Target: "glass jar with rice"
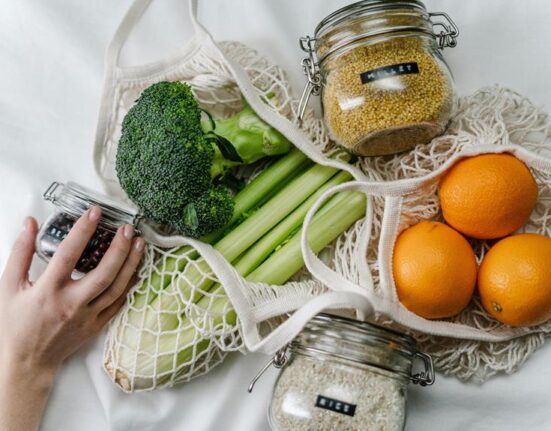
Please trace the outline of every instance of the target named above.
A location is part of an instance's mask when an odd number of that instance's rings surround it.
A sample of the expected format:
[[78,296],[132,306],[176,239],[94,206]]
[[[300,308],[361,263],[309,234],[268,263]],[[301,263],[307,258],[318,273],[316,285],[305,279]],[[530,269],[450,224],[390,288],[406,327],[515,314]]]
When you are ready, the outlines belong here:
[[449,17],[442,13],[428,13],[419,0],[366,0],[345,7],[328,16],[317,26],[314,37],[301,37],[301,47],[310,55],[302,61],[308,79],[299,110],[301,118],[310,94],[321,94],[324,121],[332,140],[352,153],[365,156],[392,154],[410,149],[419,144],[427,143],[444,132],[456,104],[456,97],[452,75],[441,53],[444,47],[456,45],[458,29]]
[[[326,314],[320,314],[312,319],[290,345],[288,349],[280,350],[271,362],[281,371],[274,387],[269,412],[270,427],[275,431],[333,431],[337,430],[358,431],[402,431],[405,425],[407,385],[410,381],[424,386],[434,383],[434,373],[430,356],[417,351],[414,340],[410,337],[376,325]],[[415,358],[422,359],[425,368],[421,373],[413,374],[413,362]],[[251,389],[258,375],[248,389]]]

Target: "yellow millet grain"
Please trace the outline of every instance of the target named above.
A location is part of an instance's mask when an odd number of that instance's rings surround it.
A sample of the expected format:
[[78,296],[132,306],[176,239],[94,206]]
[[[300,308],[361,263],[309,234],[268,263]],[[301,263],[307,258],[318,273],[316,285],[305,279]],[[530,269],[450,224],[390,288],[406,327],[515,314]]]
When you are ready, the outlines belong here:
[[[324,63],[325,77],[323,96],[324,118],[333,139],[342,146],[360,155],[377,155],[394,153],[411,148],[419,143],[425,143],[443,132],[450,117],[453,106],[453,85],[444,65],[438,62],[427,49],[427,42],[417,37],[402,37],[375,44],[353,48],[342,54],[327,58]],[[363,84],[360,77],[362,73],[381,67],[416,61],[419,69],[418,74],[406,74],[377,80]]]

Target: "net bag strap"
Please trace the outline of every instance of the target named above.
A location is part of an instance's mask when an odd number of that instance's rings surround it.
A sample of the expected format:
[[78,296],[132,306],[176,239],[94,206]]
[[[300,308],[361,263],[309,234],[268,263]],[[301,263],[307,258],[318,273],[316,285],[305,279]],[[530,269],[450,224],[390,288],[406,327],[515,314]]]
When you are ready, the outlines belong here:
[[[106,54],[105,63],[108,68],[119,66],[120,54],[133,29],[147,10],[153,0],[135,0],[126,13],[118,27],[108,47]],[[193,27],[195,38],[200,40],[204,38],[210,38],[210,33],[197,21],[197,16],[198,0],[189,0],[189,14]]]
[[[132,31],[152,2],[152,0],[134,0],[116,30],[112,39],[107,48],[104,61],[104,82],[96,132],[93,158],[96,172],[107,191],[116,195],[119,191],[110,184],[104,180],[101,169],[102,152],[104,151],[104,144],[110,132],[110,116],[114,111],[114,105],[116,85],[123,73],[119,62],[121,52]],[[209,33],[197,20],[197,10],[198,4],[197,0],[189,0],[189,14],[193,27],[194,35],[188,42],[184,55],[192,55],[196,47],[201,45],[210,47],[214,43]],[[138,70],[144,67],[136,66],[131,69]],[[126,75],[131,74],[131,70],[127,68]]]
[[[245,322],[242,321],[242,331],[245,344],[248,350],[254,352],[262,352],[268,354],[273,354],[296,337],[307,323],[316,315],[325,310],[349,309],[352,308],[356,309],[360,315],[367,316],[373,313],[374,309],[371,302],[367,296],[356,291],[348,290],[343,290],[339,291],[329,291],[313,298],[299,308],[284,322],[263,338],[260,337],[256,328],[256,323],[251,321]],[[269,315],[260,316],[258,314],[255,319],[260,322],[266,319]],[[288,308],[297,308],[292,306]]]
[[362,173],[360,169],[346,162],[336,159],[330,159],[323,155],[320,149],[313,145],[299,126],[288,119],[270,109],[262,100],[258,91],[252,84],[245,70],[238,64],[231,59],[225,56],[220,52],[228,68],[232,74],[243,96],[257,115],[284,135],[292,143],[312,160],[317,163],[326,166],[334,167],[349,172],[355,179],[366,179],[366,176]]

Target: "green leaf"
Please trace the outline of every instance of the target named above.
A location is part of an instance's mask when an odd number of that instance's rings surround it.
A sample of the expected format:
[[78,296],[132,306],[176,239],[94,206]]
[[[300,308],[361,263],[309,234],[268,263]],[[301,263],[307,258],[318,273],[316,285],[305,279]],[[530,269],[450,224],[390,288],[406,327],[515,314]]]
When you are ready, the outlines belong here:
[[184,209],[184,223],[192,229],[196,229],[198,226],[198,219],[196,209],[193,203],[189,203]]
[[241,163],[243,163],[243,160],[231,142],[225,138],[219,135],[213,134],[215,133],[210,133],[209,136],[212,136],[215,144],[216,144],[223,156],[225,158],[230,161]]

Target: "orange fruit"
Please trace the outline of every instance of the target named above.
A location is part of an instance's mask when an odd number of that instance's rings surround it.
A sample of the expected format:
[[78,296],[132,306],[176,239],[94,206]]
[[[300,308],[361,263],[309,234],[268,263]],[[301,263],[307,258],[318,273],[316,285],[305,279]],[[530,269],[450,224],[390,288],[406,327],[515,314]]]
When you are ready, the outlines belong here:
[[501,240],[491,248],[482,261],[478,277],[478,288],[482,303],[487,312],[501,322],[513,326],[531,326],[540,324],[551,318],[551,239],[542,235],[532,234],[519,234]]
[[474,252],[465,238],[447,225],[437,222],[423,221],[403,231],[399,236],[395,244],[393,258],[393,274],[398,296],[403,305],[411,311],[427,319],[436,319],[450,317],[457,314],[465,308],[469,302],[475,288],[477,273],[477,265]]
[[481,239],[490,239],[503,237],[522,227],[527,222],[536,203],[538,191],[536,182],[526,165],[511,154],[485,154],[477,156],[466,158],[455,164],[442,179],[439,188],[439,194],[443,215],[447,223],[460,232],[470,237]]

